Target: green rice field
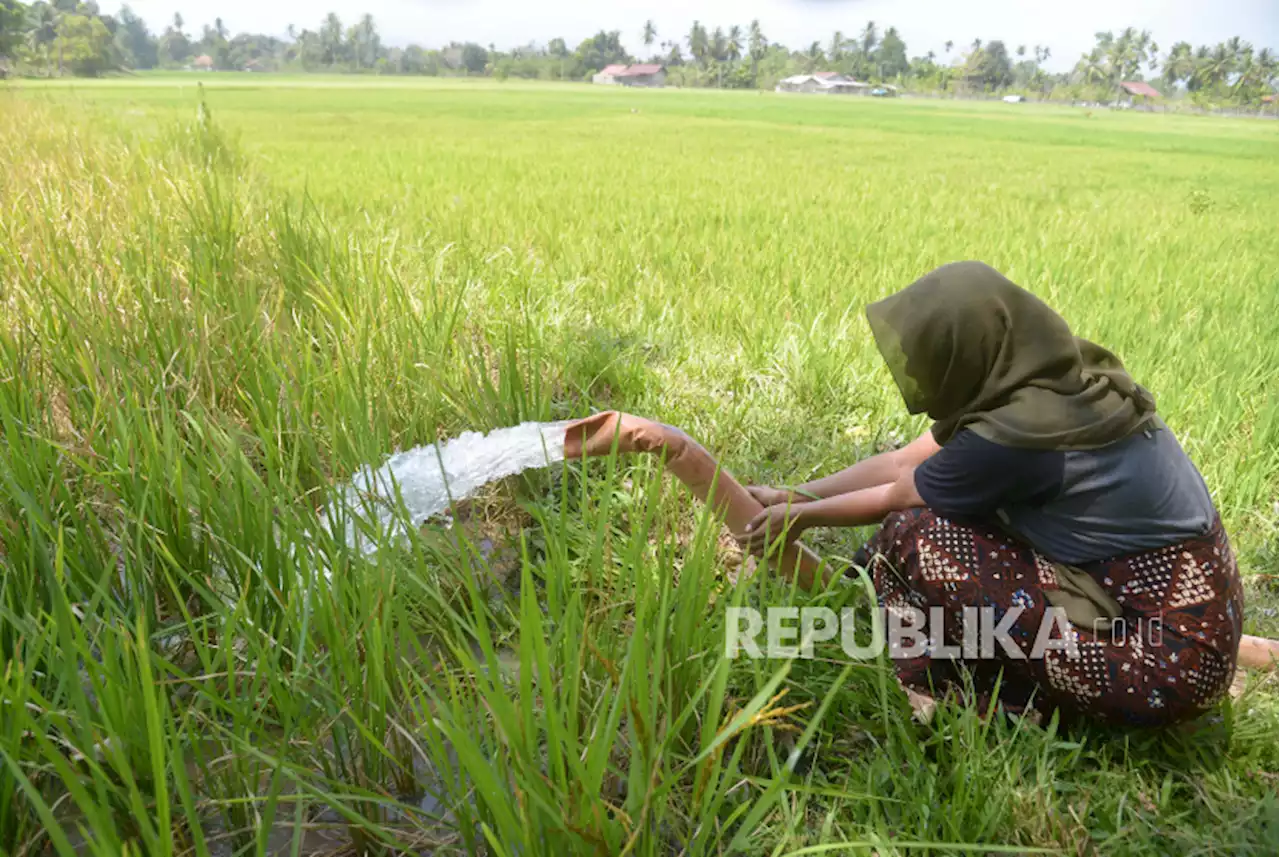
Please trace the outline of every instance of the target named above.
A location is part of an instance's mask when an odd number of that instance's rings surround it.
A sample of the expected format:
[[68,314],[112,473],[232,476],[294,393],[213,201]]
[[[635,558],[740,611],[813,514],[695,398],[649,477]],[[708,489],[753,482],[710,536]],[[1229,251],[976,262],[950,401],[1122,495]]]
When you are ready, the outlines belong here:
[[[494,484],[413,539],[364,556],[317,525],[334,486],[391,453],[462,433],[617,408],[684,427],[746,483],[797,484],[914,437],[926,424],[907,414],[870,338],[861,308],[948,260],[983,259],[1050,302],[1080,334],[1118,352],[1205,475],[1237,552],[1247,588],[1246,633],[1276,636],[1280,330],[1277,125],[1274,121],[1140,114],[1037,105],[464,82],[222,74],[0,85],[0,855],[482,854],[487,855],[1237,855],[1277,853],[1277,676],[1242,673],[1230,699],[1196,722],[1158,732],[1030,722],[945,701],[928,725],[915,721],[886,661],[848,662],[835,646],[794,662],[724,658],[726,605],[869,606],[866,583],[842,581],[810,593],[751,570],[719,523],[652,459],[614,458],[559,465]],[[838,567],[869,533],[814,530],[806,541]]]

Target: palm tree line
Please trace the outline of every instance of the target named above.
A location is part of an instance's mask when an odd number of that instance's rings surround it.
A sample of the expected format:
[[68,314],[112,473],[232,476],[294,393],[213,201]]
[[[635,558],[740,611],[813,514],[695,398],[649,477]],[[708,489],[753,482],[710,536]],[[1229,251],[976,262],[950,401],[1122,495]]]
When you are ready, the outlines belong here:
[[[794,49],[769,40],[760,21],[726,27],[695,20],[683,33],[661,34],[651,19],[638,32],[645,59],[665,64],[672,85],[771,89],[782,77],[831,70],[862,80],[894,83],[908,90],[951,94],[1021,92],[1039,97],[1108,100],[1117,96],[1122,81],[1147,80],[1168,95],[1222,103],[1255,103],[1276,90],[1276,52],[1266,48],[1256,50],[1240,36],[1212,46],[1179,41],[1163,53],[1148,30],[1102,31],[1070,71],[1053,73],[1044,68],[1051,50],[1041,45],[1008,47],[1002,40],[946,41],[941,56],[932,50],[912,56],[899,30],[870,21],[850,34],[838,29],[827,39]],[[188,32],[180,14],[157,35],[127,5],[116,15],[104,15],[93,2],[41,0],[26,6],[16,0],[0,0],[0,53],[11,67],[32,74],[100,74],[129,69],[203,67],[225,70],[247,69],[391,74],[466,75],[583,80],[610,64],[636,61],[623,45],[621,31],[601,31],[571,49],[562,38],[503,50],[470,42],[451,42],[439,48],[387,45],[369,13],[348,24],[331,11],[313,28],[289,27],[287,38],[248,33],[230,34],[219,17],[198,35]]]

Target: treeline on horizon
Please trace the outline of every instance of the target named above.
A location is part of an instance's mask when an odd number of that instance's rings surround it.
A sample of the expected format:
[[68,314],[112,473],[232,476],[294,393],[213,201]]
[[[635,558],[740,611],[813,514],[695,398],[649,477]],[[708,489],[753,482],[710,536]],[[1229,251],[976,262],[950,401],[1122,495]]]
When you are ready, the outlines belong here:
[[289,27],[287,39],[252,33],[230,34],[219,17],[195,36],[179,14],[157,35],[126,4],[117,15],[104,14],[95,2],[0,0],[0,70],[34,76],[98,76],[135,70],[192,68],[225,71],[275,71],[492,77],[584,81],[609,64],[649,61],[666,65],[669,85],[769,90],[787,75],[833,70],[865,81],[893,83],[910,92],[963,95],[1017,93],[1039,99],[1106,102],[1119,97],[1121,81],[1146,81],[1168,97],[1204,107],[1260,105],[1277,90],[1277,58],[1269,48],[1255,49],[1240,36],[1215,45],[1194,46],[1182,40],[1163,52],[1147,31],[1099,32],[1095,44],[1068,72],[1052,73],[1044,68],[1050,49],[976,38],[962,45],[948,40],[942,52],[911,56],[898,29],[869,22],[854,36],[836,30],[825,44],[817,41],[800,50],[769,41],[758,19],[747,26],[712,27],[695,20],[686,32],[660,35],[650,20],[639,34],[645,50],[642,57],[631,56],[621,43],[621,31],[602,31],[571,48],[563,38],[504,50],[467,41],[430,49],[416,44],[387,46],[369,13],[349,25],[330,12],[315,29]]

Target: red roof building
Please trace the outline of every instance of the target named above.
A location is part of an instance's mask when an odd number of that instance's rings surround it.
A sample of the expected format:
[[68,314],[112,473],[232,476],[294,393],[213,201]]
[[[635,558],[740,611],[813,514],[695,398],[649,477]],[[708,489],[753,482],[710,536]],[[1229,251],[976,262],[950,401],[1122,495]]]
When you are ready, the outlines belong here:
[[614,64],[606,66],[592,78],[593,82],[599,84],[612,84],[630,86],[662,87],[665,82],[665,70],[663,65],[654,63],[628,65]]
[[1160,93],[1146,82],[1122,82],[1119,87],[1129,95],[1134,96],[1157,99],[1162,97]]
[[653,75],[663,70],[662,64],[634,64],[626,67],[625,66],[623,71],[615,73],[616,76],[627,77]]

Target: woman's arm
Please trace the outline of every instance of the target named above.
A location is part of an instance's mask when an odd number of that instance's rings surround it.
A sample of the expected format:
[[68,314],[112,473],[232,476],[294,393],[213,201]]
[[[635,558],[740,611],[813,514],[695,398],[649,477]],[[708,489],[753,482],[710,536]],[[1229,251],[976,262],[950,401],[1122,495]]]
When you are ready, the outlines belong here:
[[915,486],[915,465],[900,469],[893,481],[801,504],[780,503],[766,507],[746,526],[744,533],[734,534],[745,550],[761,555],[772,545],[792,542],[806,529],[817,526],[859,526],[878,522],[891,512],[925,505]]
[[[929,430],[919,437],[904,447],[876,455],[859,462],[835,474],[799,486],[798,491],[822,498],[828,498],[897,481],[904,469],[914,469],[940,449]],[[794,497],[792,502],[804,502],[805,497]]]
[[801,530],[817,526],[845,527],[850,526],[860,526],[880,522],[888,513],[925,505],[915,486],[914,473],[916,468],[912,466],[900,471],[894,481],[837,495],[818,501],[813,501],[796,508],[796,522]]

